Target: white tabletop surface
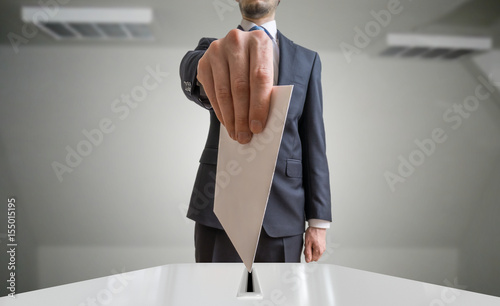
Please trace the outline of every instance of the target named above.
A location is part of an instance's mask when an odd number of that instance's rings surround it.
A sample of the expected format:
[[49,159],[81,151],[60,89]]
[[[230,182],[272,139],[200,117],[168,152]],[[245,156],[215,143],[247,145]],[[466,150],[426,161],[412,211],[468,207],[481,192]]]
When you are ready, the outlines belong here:
[[458,306],[500,306],[500,298],[461,290],[333,265],[321,264],[254,264],[254,271],[262,292],[261,298],[237,297],[241,281],[246,272],[243,264],[229,263],[227,264],[174,264],[140,270],[18,294],[14,298],[4,297],[0,298],[0,306],[51,305],[72,305],[76,306],[105,305],[119,306],[130,305],[138,306],[181,305],[215,305],[219,306],[230,305],[288,305],[326,305],[359,306],[363,305],[404,306],[418,305],[433,306],[449,305]]

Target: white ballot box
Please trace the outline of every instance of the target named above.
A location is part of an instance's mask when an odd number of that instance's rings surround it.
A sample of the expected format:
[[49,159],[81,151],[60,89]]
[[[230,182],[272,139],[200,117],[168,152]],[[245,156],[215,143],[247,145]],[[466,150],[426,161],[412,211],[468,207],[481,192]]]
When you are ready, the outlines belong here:
[[449,287],[440,286],[333,265],[321,264],[254,264],[250,285],[246,268],[240,263],[219,264],[173,264],[129,272],[25,293],[17,294],[15,298],[7,297],[0,298],[0,306],[26,306],[31,305],[43,306],[64,305],[85,306],[89,305],[138,306],[189,306],[260,305],[264,306],[279,305],[294,306],[324,305],[359,306],[367,305],[398,306],[424,305],[435,306],[442,305],[465,306],[500,306],[500,298],[471,292]]

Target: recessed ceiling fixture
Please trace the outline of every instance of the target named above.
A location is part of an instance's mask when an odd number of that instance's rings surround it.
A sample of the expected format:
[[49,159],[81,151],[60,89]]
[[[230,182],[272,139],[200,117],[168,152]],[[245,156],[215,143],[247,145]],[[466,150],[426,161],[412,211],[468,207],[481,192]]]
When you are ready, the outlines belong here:
[[419,33],[389,33],[386,37],[387,48],[380,53],[384,56],[415,57],[427,59],[441,58],[442,59],[455,59],[470,53],[490,50],[493,46],[493,41],[491,37],[483,36],[446,35]]
[[94,40],[154,40],[153,33],[150,26],[151,26],[153,19],[152,9],[148,8],[60,8],[50,15],[44,12],[41,7],[22,7],[21,14],[23,22],[32,23],[57,40],[79,39]]
[[479,53],[491,51],[495,47],[496,27],[500,22],[500,1],[482,0],[465,1],[446,14],[435,20],[420,25],[408,32],[389,30],[379,50],[373,50],[382,56],[406,59],[437,59],[450,60],[470,57]]

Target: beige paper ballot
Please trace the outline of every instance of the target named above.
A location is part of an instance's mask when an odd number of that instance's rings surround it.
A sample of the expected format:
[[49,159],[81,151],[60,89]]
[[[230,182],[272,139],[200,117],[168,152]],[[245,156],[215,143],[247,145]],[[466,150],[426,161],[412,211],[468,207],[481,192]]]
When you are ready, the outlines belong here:
[[251,272],[272,182],[276,163],[291,96],[293,85],[288,86],[274,86],[272,91],[269,116],[265,129],[261,133],[253,135],[252,140],[246,144],[241,144],[230,138],[225,128],[221,125],[219,145],[215,194],[214,199],[214,212],[219,220],[249,272]]

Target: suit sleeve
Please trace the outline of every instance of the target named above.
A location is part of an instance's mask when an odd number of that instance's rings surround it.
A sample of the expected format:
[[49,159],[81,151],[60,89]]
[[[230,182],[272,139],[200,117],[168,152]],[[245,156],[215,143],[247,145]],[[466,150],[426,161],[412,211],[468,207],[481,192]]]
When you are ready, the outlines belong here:
[[303,170],[304,175],[303,180],[305,195],[305,216],[307,220],[312,219],[319,219],[328,221],[332,221],[331,212],[331,200],[329,174],[328,164],[326,154],[326,145],[324,124],[323,117],[323,106],[321,76],[321,62],[318,54],[316,53],[314,59],[313,65],[306,95],[306,100],[299,128],[300,135],[303,147]]
[[186,54],[183,58],[180,65],[180,70],[181,86],[184,93],[188,99],[196,103],[202,107],[208,109],[212,108],[210,103],[208,99],[204,96],[200,94],[200,87],[196,84],[198,83],[196,78],[198,62],[213,41],[217,39],[214,38],[201,38],[195,50],[189,51]]

